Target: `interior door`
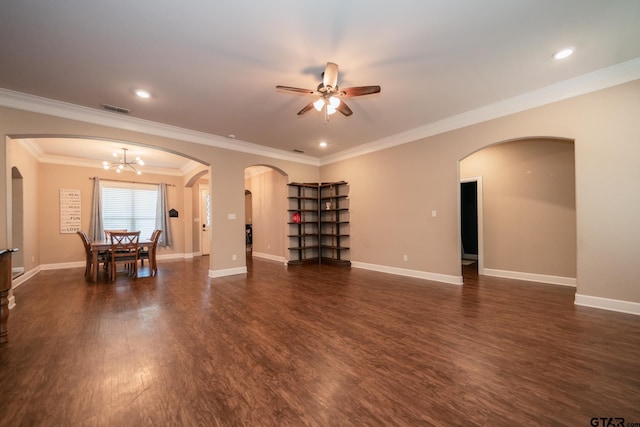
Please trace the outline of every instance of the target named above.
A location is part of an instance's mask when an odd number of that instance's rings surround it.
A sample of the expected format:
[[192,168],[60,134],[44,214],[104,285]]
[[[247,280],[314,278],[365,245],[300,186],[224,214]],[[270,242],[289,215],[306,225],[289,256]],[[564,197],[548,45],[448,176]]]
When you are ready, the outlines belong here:
[[202,255],[209,255],[210,251],[210,241],[211,237],[210,233],[211,219],[211,201],[208,187],[200,186],[200,216],[201,224],[200,246]]

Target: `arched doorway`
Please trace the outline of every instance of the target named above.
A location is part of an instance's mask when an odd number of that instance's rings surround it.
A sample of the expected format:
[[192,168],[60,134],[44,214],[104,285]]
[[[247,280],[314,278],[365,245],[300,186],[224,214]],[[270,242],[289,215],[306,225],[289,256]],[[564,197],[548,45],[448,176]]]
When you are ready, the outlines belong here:
[[285,173],[273,167],[265,165],[256,165],[245,168],[245,222],[251,232],[251,251],[247,255],[285,263],[286,243],[285,229],[286,217],[286,193],[287,177]]
[[24,194],[23,177],[18,168],[12,166],[12,188],[11,199],[12,225],[11,229],[12,233],[12,241],[11,246],[20,250],[12,254],[12,276],[16,277],[24,273],[24,199],[23,201]]
[[[528,138],[496,144],[473,153],[460,161],[460,183],[481,181],[479,203],[477,207],[479,220],[478,229],[478,273],[495,276],[575,286],[576,268],[576,226],[574,145],[572,140],[549,138]],[[461,231],[465,228],[461,211]],[[460,205],[462,209],[463,201],[461,187]]]

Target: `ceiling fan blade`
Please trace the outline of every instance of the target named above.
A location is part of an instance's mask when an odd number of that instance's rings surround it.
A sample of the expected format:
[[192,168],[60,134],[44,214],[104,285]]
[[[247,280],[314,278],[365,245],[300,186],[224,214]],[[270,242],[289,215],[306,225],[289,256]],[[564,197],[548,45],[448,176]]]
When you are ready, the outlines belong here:
[[297,115],[302,115],[314,108],[314,103],[312,102],[308,104],[305,107],[297,113]]
[[340,90],[340,92],[344,93],[343,97],[352,97],[378,93],[381,91],[381,87],[377,85],[373,86],[352,87]]
[[323,85],[326,87],[330,87],[334,88],[337,86],[338,74],[338,65],[334,63],[328,62],[326,65],[325,70],[323,74]]
[[345,102],[340,102],[340,103],[336,109],[341,113],[346,116],[349,116],[353,114],[352,110],[347,106]]
[[288,91],[305,94],[309,95],[313,95],[316,94],[316,91],[308,89],[304,89],[300,88],[285,86],[278,85],[277,87],[276,85],[276,89]]

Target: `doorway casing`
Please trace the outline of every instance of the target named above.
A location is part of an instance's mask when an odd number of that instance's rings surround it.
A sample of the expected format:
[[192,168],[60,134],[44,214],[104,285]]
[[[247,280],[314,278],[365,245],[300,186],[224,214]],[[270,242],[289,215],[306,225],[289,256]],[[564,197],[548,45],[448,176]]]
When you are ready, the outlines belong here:
[[[477,189],[477,202],[476,206],[477,210],[477,223],[478,257],[477,263],[478,267],[478,274],[484,274],[484,260],[483,249],[484,245],[483,240],[483,213],[482,180],[482,176],[473,176],[473,177],[460,178],[460,184],[465,183],[471,183],[475,181]],[[460,244],[462,248],[462,238],[460,232]],[[459,198],[461,199],[461,194],[459,194]],[[462,203],[460,199],[460,208]],[[459,214],[461,218],[461,210]],[[461,193],[460,188],[459,191]]]

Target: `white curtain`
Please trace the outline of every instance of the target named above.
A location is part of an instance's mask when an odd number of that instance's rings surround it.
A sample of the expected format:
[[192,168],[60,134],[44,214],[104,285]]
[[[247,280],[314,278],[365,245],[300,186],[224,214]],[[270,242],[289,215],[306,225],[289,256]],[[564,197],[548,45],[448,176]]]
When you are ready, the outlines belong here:
[[172,245],[172,240],[168,209],[167,186],[165,183],[160,183],[157,200],[156,217],[156,228],[164,231],[160,236],[159,245],[167,247]]
[[89,238],[91,241],[102,240],[104,239],[104,227],[102,224],[102,193],[100,190],[100,179],[96,175],[93,179],[93,199],[91,203],[91,217],[89,220]]

